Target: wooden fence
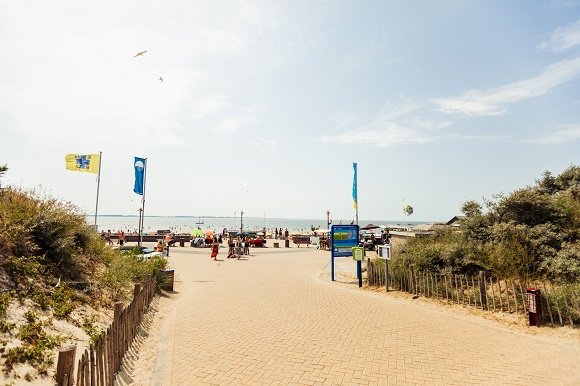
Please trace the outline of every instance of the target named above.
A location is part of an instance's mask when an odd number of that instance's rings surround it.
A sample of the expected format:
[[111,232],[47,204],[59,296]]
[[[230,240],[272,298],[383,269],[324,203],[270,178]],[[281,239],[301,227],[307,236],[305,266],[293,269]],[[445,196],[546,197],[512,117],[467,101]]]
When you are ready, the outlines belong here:
[[[451,274],[442,274],[416,270],[412,267],[401,267],[392,263],[387,265],[389,286],[386,290],[394,290],[403,291],[419,296],[423,296],[441,300],[445,302],[477,307],[490,311],[528,314],[528,305],[526,291],[527,287],[532,287],[541,289],[542,312],[543,322],[557,323],[561,325],[568,324],[572,326],[580,321],[580,293],[578,286],[566,285],[558,285],[546,280],[529,281],[522,279],[512,279],[494,278],[481,271],[479,276],[474,276]],[[386,273],[384,260],[378,259],[367,259],[367,286],[385,286]]]
[[156,279],[153,275],[144,285],[135,284],[133,301],[125,308],[122,302],[115,303],[113,322],[100,338],[85,351],[80,358],[76,370],[76,384],[74,376],[74,361],[76,346],[70,346],[60,350],[57,365],[56,377],[57,385],[70,386],[75,384],[79,386],[98,386],[113,385],[115,378],[121,367],[123,357],[133,341],[137,333],[144,314],[149,306],[155,294],[156,288]]

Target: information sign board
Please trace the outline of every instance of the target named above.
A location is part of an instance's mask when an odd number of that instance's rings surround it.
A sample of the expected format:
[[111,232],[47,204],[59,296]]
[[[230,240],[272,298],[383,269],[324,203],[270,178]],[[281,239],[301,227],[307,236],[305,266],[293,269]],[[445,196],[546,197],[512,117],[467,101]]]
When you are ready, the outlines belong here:
[[331,249],[333,256],[337,257],[342,256],[352,256],[352,247],[357,247],[359,243],[359,225],[333,225],[331,229],[331,243],[332,241]]
[[378,257],[385,260],[391,260],[391,250],[390,245],[379,245],[378,248]]
[[364,247],[352,247],[352,252],[353,260],[358,261],[363,261],[365,253],[364,252]]

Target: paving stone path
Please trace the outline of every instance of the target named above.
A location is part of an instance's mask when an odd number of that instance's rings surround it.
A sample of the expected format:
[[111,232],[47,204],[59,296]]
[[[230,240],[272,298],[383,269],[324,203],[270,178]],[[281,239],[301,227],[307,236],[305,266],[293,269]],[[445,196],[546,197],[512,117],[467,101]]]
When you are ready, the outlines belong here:
[[172,248],[170,261],[177,274],[174,297],[163,320],[152,385],[234,384],[238,385],[285,384],[324,385],[329,384],[360,385],[394,384],[580,384],[580,342],[525,334],[508,329],[495,322],[469,315],[460,315],[448,310],[425,306],[409,300],[358,289],[356,286],[333,283],[321,277],[321,272],[327,268],[329,257],[327,252],[303,248],[252,250],[252,256],[243,260],[227,260],[222,248],[218,263],[210,260],[209,251],[187,248]]

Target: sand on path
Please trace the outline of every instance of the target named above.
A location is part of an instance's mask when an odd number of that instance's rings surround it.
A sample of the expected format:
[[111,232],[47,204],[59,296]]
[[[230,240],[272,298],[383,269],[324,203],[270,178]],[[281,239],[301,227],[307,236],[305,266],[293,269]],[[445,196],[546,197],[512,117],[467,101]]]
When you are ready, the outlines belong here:
[[328,269],[329,253],[310,248],[252,249],[250,258],[238,260],[226,259],[223,247],[216,263],[209,258],[209,250],[184,247],[171,249],[170,264],[176,271],[175,293],[158,299],[154,303],[155,312],[146,323],[144,335],[127,363],[126,370],[120,377],[120,384],[155,385],[239,384],[396,384],[400,383],[477,384],[580,384],[580,343],[574,340],[526,334],[474,315],[458,314],[446,309],[413,302],[403,298],[362,290],[355,286],[329,282],[321,273]]

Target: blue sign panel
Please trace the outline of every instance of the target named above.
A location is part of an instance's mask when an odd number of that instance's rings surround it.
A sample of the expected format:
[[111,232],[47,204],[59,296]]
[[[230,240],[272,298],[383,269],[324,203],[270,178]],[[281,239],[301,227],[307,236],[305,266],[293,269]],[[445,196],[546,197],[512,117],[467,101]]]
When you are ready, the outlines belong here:
[[352,256],[352,247],[357,247],[359,244],[359,225],[333,225],[331,229],[331,252],[334,257],[347,256]]

